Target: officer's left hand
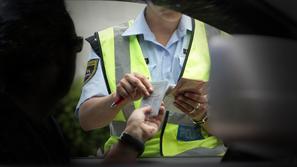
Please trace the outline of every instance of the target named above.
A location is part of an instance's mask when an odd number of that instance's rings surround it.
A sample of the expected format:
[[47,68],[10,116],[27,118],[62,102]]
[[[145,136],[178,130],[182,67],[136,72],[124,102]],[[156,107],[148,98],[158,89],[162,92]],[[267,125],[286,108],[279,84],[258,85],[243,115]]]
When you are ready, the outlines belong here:
[[191,117],[192,119],[197,120],[201,120],[206,111],[207,113],[208,103],[207,92],[205,86],[203,85],[202,87],[195,89],[187,90],[180,92],[177,93],[179,94],[176,94],[174,103],[176,107],[180,109],[183,112]]

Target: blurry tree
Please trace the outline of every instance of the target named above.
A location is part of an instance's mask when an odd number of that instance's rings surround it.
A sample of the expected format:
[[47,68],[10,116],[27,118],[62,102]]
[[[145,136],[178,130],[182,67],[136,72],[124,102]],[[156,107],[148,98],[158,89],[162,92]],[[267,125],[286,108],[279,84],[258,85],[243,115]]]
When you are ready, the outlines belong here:
[[74,116],[75,109],[81,93],[82,81],[79,79],[74,81],[70,90],[67,96],[57,105],[55,113],[55,117],[57,118],[58,122],[61,126],[68,144],[70,148],[71,156],[74,157],[85,157],[96,156],[98,147],[103,148],[105,142],[109,136],[109,131],[108,127],[91,131],[92,132],[86,132],[81,129],[78,119]]

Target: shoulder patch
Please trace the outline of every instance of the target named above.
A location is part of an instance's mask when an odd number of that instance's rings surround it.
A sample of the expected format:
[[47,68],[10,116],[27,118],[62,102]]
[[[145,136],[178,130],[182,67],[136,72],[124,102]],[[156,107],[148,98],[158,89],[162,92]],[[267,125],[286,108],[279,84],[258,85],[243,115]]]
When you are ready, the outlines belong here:
[[92,59],[88,61],[87,66],[87,67],[84,79],[84,84],[88,82],[94,75],[96,73],[98,66],[99,59]]

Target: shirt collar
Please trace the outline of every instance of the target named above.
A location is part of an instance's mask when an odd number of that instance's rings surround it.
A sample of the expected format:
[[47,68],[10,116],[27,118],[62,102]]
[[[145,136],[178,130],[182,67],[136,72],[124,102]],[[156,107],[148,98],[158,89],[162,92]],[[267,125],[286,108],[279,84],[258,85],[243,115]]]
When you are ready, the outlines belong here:
[[[127,36],[138,35],[142,34],[143,35],[145,40],[155,40],[155,36],[154,35],[151,31],[148,25],[144,16],[145,8],[136,18],[132,26],[127,29],[122,35],[123,36]],[[183,15],[182,15],[180,23],[177,30],[177,35],[180,37],[184,36],[187,34],[187,30],[192,31],[192,20],[189,16]]]
[[193,30],[192,25],[192,20],[189,16],[185,15],[182,15],[177,31],[179,37],[182,37],[186,35],[187,33],[187,31],[191,31]]
[[154,35],[151,31],[148,25],[144,16],[145,8],[136,18],[134,22],[131,27],[130,27],[121,35],[124,36],[140,35],[140,34],[144,35],[144,38],[147,39],[151,38],[154,39]]

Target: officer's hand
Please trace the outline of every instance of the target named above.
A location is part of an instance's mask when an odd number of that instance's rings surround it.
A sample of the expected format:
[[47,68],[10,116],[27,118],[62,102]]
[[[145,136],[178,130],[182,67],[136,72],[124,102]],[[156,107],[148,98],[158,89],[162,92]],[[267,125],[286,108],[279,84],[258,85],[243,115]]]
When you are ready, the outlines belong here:
[[163,104],[160,108],[159,113],[157,116],[150,116],[150,111],[151,113],[152,109],[150,106],[146,106],[138,109],[133,112],[129,118],[127,122],[127,126],[126,127],[125,132],[131,135],[141,141],[144,142],[146,141],[155,135],[159,129],[161,125],[164,116],[165,110],[165,108]]
[[207,111],[208,105],[208,101],[206,87],[205,86],[198,88],[180,92],[177,93],[179,94],[176,94],[174,103],[176,107],[180,109],[183,112],[191,117],[192,119],[197,120],[201,120],[203,116]]
[[148,79],[144,76],[140,74],[134,73],[132,74],[125,74],[123,78],[121,79],[117,85],[116,95],[119,97],[120,96],[124,98],[125,100],[125,102],[130,102],[138,100],[142,97],[145,96],[149,96],[153,91],[153,87]]

